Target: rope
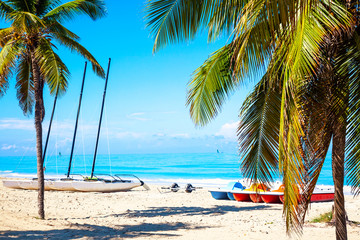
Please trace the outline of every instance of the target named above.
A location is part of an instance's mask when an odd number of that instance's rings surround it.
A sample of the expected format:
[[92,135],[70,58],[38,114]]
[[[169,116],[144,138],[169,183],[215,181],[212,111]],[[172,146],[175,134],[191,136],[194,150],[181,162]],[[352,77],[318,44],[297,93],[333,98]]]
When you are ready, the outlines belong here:
[[110,171],[110,175],[112,175],[112,168],[110,154],[109,136],[108,127],[107,114],[106,107],[106,105],[104,109],[105,113],[105,122],[107,133],[107,141],[108,151],[109,163]]
[[[58,172],[58,134],[56,134],[56,139],[55,139],[56,141],[55,146],[56,152],[55,156],[56,154],[56,162],[55,160],[56,166],[56,173],[57,177],[59,175]],[[56,115],[56,122],[58,122],[58,118]],[[56,129],[58,132],[58,125],[56,125]]]
[[27,148],[25,152],[22,156],[20,160],[15,169],[15,171],[16,173],[19,166],[24,158],[25,154],[28,152],[29,148]]
[[84,137],[84,129],[82,119],[82,114],[80,114],[80,120],[82,140],[83,157],[84,165],[85,175],[87,175],[86,160],[85,156]]

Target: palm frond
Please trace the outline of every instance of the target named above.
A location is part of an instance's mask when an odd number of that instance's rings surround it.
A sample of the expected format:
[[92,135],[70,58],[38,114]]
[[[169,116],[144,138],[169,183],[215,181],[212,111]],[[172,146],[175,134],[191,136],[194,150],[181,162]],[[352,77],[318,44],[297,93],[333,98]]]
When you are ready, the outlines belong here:
[[236,26],[238,20],[241,15],[241,11],[244,7],[247,1],[241,0],[225,0],[213,5],[213,12],[209,21],[208,26],[208,40],[213,41],[223,34],[227,35],[231,35],[235,26]]
[[253,78],[260,76],[266,71],[266,67],[271,58],[271,56],[275,48],[276,44],[272,35],[269,31],[269,25],[267,21],[262,21],[258,20],[259,16],[261,13],[262,4],[250,4],[250,2],[243,8],[240,19],[236,26],[238,33],[234,37],[232,44],[233,45],[232,68],[234,75],[241,79],[248,75]]
[[8,14],[12,13],[14,10],[13,8],[4,1],[0,0],[0,17],[6,19],[8,19]]
[[318,179],[329,148],[332,136],[332,130],[334,123],[330,113],[331,109],[331,102],[329,94],[329,90],[325,86],[329,85],[329,81],[319,70],[315,75],[311,76],[299,89],[300,103],[301,120],[305,135],[301,140],[301,147],[302,157],[304,164],[304,168],[301,198],[299,202],[299,213],[302,223],[305,219],[306,214],[311,198],[312,194]]
[[53,36],[63,45],[67,47],[72,51],[74,51],[78,53],[85,58],[91,62],[93,70],[97,75],[103,78],[105,78],[105,73],[102,67],[101,66],[88,50],[75,40],[65,35],[53,32]]
[[81,38],[73,32],[68,29],[58,22],[57,21],[53,21],[47,20],[46,22],[49,27],[48,27],[50,34],[54,36],[56,38],[60,38],[61,36],[65,36],[74,40],[78,40]]
[[16,35],[14,33],[14,29],[13,27],[10,27],[6,28],[0,29],[0,47],[2,48],[7,42],[8,41],[12,39],[14,36],[16,39]]
[[47,13],[53,9],[61,3],[61,0],[37,0],[34,7],[36,10],[36,15],[42,17]]
[[345,30],[350,25],[351,20],[346,9],[340,4],[334,1],[325,0],[327,1],[322,1],[315,7],[305,7],[300,16],[297,20],[295,25],[290,25],[282,38],[281,44],[275,53],[274,58],[277,62],[277,63],[273,65],[279,66],[273,68],[274,73],[282,72],[284,74],[292,73],[292,77],[285,77],[285,79],[300,80],[315,73],[318,67],[320,52],[323,42],[325,36],[335,31]]
[[104,17],[107,13],[105,6],[104,0],[75,0],[70,2],[63,4],[53,9],[44,16],[44,19],[49,19],[61,22],[65,20],[71,20],[76,16],[82,14],[88,15],[92,20],[95,20]]
[[35,13],[35,9],[34,7],[35,1],[29,0],[26,1],[22,0],[7,0],[7,3],[15,9],[17,10],[15,11],[20,11],[32,13]]
[[19,101],[19,104],[25,115],[31,115],[32,113],[33,108],[34,104],[34,84],[32,76],[32,69],[30,56],[27,54],[23,54],[20,58],[19,62],[17,66],[16,77],[16,81],[17,97]]
[[205,61],[205,63],[194,72],[193,79],[189,82],[188,86],[187,105],[190,106],[190,114],[193,121],[196,125],[204,125],[217,115],[220,110],[223,103],[232,91],[233,92],[238,83],[234,78],[230,69],[231,51],[231,45],[226,45],[226,46],[217,51]]
[[9,79],[12,75],[12,70],[15,66],[16,64],[16,60],[21,51],[21,47],[18,42],[10,41],[9,40],[1,50],[0,55],[0,96],[4,94],[8,86],[8,81]]
[[343,46],[347,51],[339,56],[337,60],[337,66],[339,76],[349,80],[349,104],[347,112],[348,113],[347,122],[347,128],[346,151],[347,154],[346,159],[346,171],[347,183],[352,186],[352,192],[356,195],[360,195],[360,125],[360,121],[359,117],[360,113],[360,84],[358,80],[360,77],[360,72],[357,65],[360,64],[360,36],[356,33],[354,33],[353,38],[343,44]]
[[39,65],[42,75],[45,79],[49,86],[51,94],[55,94],[59,87],[59,94],[66,90],[67,86],[67,80],[70,74],[69,70],[59,57],[53,50],[50,43],[47,39],[43,38],[39,40],[39,45],[35,51],[35,55]]
[[240,167],[243,177],[248,178],[255,182],[259,182],[268,185],[273,181],[273,176],[278,175],[278,153],[279,131],[280,116],[281,96],[281,92],[275,88],[270,88],[267,84],[267,75],[265,75],[259,84],[255,88],[253,92],[248,96],[241,108],[240,115],[240,121],[238,129],[239,148],[241,163]]
[[283,209],[286,222],[286,228],[288,233],[300,234],[302,230],[302,220],[298,205],[298,200],[300,196],[300,191],[302,191],[302,182],[304,169],[304,165],[302,160],[300,140],[304,137],[300,120],[301,116],[297,100],[293,89],[287,84],[290,80],[283,80],[283,85],[281,103],[279,149],[279,168],[280,172],[283,176],[283,182],[285,186],[284,193],[284,202]]
[[219,1],[215,0],[206,0],[202,1],[194,0],[149,0],[146,5],[146,9],[147,15],[145,16],[146,22],[146,26],[150,29],[151,33],[155,39],[154,41],[153,52],[156,52],[159,48],[164,47],[169,44],[193,39],[201,28],[205,26],[208,22],[215,5],[217,5]]
[[12,26],[16,32],[21,33],[25,33],[29,34],[33,33],[37,33],[41,32],[40,28],[41,29],[46,27],[44,21],[34,14],[33,14],[29,12],[23,12],[17,11],[10,14],[9,13],[9,18],[10,18],[12,22]]

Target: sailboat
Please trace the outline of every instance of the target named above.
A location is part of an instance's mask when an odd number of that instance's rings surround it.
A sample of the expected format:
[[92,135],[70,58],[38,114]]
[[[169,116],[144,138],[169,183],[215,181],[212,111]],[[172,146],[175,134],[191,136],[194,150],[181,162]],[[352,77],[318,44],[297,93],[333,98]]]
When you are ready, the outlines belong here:
[[[80,110],[83,90],[87,63],[85,61],[85,66],[79,102],[71,151],[68,170],[66,178],[54,179],[45,179],[44,184],[45,190],[66,191],[95,192],[113,192],[126,191],[138,187],[143,186],[146,190],[150,189],[144,182],[134,175],[128,174],[117,174],[113,175],[101,174],[94,174],[98,143],[99,139],[102,119],[107,86],[111,60],[109,57],[109,59],[102,104],[98,129],[93,162],[91,176],[87,177],[77,174],[70,174],[74,147],[75,143],[78,121]],[[12,180],[8,179],[3,181],[3,186],[10,188],[17,189],[38,190],[38,183],[37,179],[30,179]],[[43,157],[45,157],[48,141],[57,98],[57,94],[56,94],[47,137]]]

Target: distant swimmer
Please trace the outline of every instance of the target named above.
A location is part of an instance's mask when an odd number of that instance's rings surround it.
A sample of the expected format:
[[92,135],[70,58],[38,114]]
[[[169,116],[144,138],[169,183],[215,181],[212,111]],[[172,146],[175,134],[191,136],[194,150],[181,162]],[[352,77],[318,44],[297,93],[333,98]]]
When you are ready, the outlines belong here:
[[217,153],[220,153],[218,149],[217,148]]
[[59,152],[59,156],[61,157],[61,152]]

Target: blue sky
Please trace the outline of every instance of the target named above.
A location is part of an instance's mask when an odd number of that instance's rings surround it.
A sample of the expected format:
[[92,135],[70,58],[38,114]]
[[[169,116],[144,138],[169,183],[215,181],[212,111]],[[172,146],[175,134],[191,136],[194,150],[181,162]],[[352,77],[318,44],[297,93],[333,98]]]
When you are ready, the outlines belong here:
[[[219,116],[208,125],[202,128],[196,128],[189,117],[189,110],[185,105],[187,84],[193,71],[202,64],[210,54],[225,44],[227,39],[221,39],[214,43],[207,43],[206,33],[200,34],[193,42],[171,45],[152,55],[153,42],[149,30],[145,28],[144,13],[144,1],[106,1],[109,16],[95,22],[85,17],[79,17],[65,25],[81,37],[81,43],[95,56],[105,69],[110,56],[112,60],[102,130],[99,147],[99,153],[175,153],[214,152],[218,149],[224,152],[237,153],[235,131],[239,108],[251,88],[252,82],[242,87],[228,100]],[[67,93],[59,99],[54,119],[53,129],[49,146],[49,155],[60,151],[64,155],[69,154],[70,150],[84,65],[84,60],[78,55],[60,47],[59,54],[70,69],[71,74]],[[15,82],[12,78],[8,93],[0,99],[0,156],[19,155],[35,155],[35,136],[33,116],[26,117],[22,113],[16,98]],[[85,84],[76,145],[75,154],[93,154],[104,84],[104,80],[96,77],[88,67]],[[53,103],[53,98],[45,88],[46,115],[44,123],[44,139],[45,137]]]

